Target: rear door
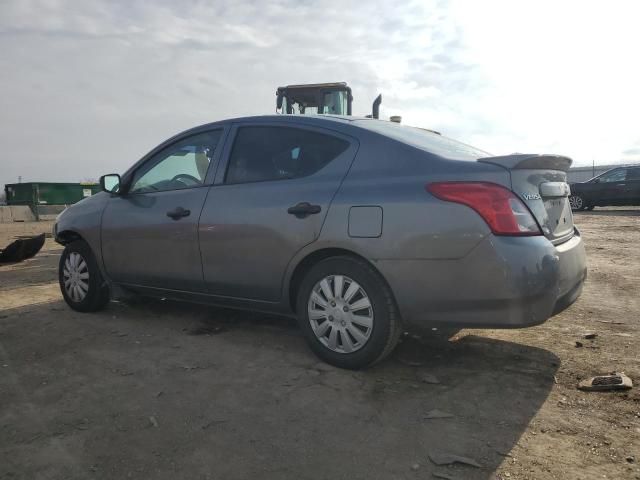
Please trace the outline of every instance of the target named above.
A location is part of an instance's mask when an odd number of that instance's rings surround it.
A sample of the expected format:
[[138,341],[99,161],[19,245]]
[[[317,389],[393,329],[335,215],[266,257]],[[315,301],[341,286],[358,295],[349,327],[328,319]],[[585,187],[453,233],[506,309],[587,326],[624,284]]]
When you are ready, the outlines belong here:
[[284,273],[293,256],[302,248],[317,238],[332,199],[354,158],[357,148],[357,140],[332,131],[308,127],[293,126],[289,123],[261,123],[257,124],[237,124],[229,135],[233,140],[225,150],[223,161],[205,203],[201,217],[199,231],[205,284],[208,292],[215,295],[273,302],[280,301]]
[[109,199],[102,218],[102,250],[105,267],[111,279],[118,283],[169,289],[200,292],[204,290],[200,255],[198,243],[198,220],[210,185],[212,181],[222,139],[223,129],[216,129],[183,138],[162,149],[145,161],[134,171],[128,190]]

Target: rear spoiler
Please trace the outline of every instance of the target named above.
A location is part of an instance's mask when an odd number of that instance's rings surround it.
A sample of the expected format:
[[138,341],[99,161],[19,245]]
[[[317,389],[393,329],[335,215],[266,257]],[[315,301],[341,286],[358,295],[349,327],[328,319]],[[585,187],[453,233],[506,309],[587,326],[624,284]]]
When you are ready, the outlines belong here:
[[514,154],[510,155],[479,158],[478,162],[494,164],[509,169],[542,169],[568,171],[572,163],[572,159],[566,156],[542,154]]

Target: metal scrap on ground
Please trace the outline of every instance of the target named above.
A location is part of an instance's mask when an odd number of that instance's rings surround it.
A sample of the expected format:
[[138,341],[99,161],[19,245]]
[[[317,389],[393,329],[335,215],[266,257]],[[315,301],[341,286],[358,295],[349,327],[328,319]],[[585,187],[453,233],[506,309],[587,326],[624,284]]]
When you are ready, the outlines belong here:
[[0,264],[5,263],[14,263],[23,261],[36,255],[41,249],[45,241],[45,233],[30,237],[22,237],[17,239],[8,245],[4,249],[0,250]]
[[578,389],[586,391],[598,391],[621,390],[626,390],[631,389],[633,385],[631,379],[623,373],[617,373],[615,372],[609,375],[596,376],[579,382]]

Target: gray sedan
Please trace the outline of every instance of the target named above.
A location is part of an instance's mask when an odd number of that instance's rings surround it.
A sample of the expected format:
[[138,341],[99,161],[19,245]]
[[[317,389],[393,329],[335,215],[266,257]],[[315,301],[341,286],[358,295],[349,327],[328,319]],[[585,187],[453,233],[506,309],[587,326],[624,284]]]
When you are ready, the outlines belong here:
[[572,160],[562,156],[521,154],[497,157],[429,131],[377,120],[351,117],[277,115],[234,119],[204,125],[179,134],[159,145],[122,175],[106,175],[101,178],[102,192],[80,202],[61,214],[55,226],[55,239],[65,246],[58,273],[62,294],[70,307],[81,312],[102,309],[110,299],[139,294],[296,316],[312,350],[325,361],[344,368],[362,368],[381,360],[393,350],[403,329],[413,326],[464,328],[513,328],[539,324],[568,306],[579,297],[587,271],[583,240],[573,224],[566,174]]

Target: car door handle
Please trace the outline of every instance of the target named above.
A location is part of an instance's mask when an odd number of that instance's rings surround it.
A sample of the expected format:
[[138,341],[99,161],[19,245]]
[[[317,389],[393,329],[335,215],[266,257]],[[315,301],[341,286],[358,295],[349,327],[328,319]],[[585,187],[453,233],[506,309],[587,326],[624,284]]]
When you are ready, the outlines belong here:
[[176,207],[175,209],[167,212],[166,215],[174,220],[177,220],[183,217],[186,217],[190,215],[190,210],[182,208],[183,207]]
[[309,215],[314,214],[320,213],[321,209],[320,205],[314,205],[307,202],[301,202],[287,209],[287,213],[294,215],[298,218],[303,218]]

